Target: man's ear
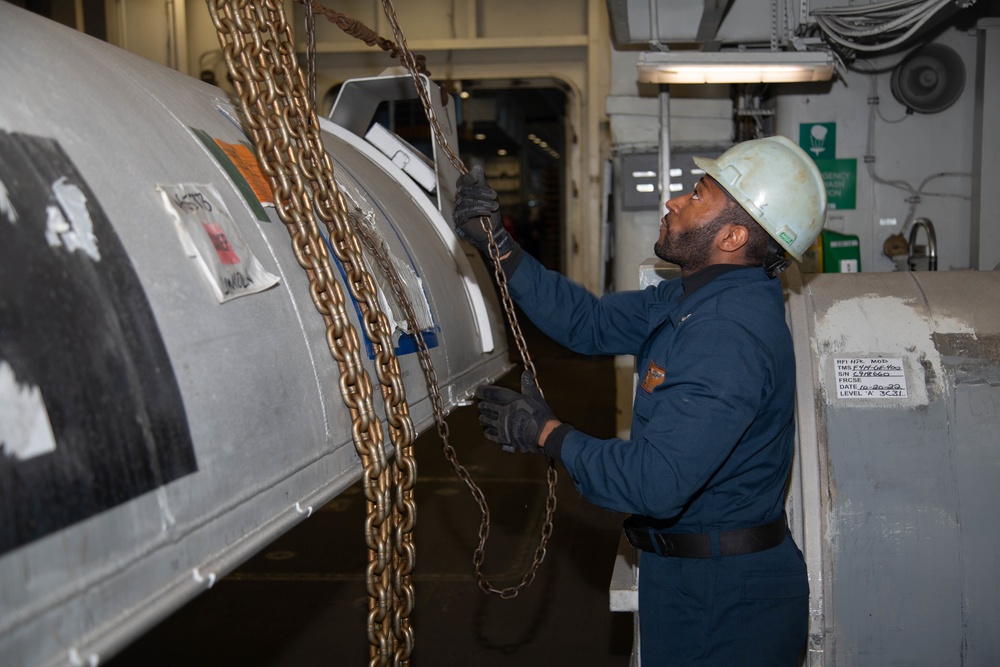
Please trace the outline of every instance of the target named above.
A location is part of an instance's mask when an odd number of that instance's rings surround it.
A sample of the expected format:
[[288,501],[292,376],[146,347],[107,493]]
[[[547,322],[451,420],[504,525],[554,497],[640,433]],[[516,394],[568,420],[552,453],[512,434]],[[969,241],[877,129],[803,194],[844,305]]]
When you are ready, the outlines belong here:
[[720,236],[717,242],[718,248],[724,252],[731,253],[737,252],[745,246],[749,239],[749,231],[744,225],[728,224],[720,232]]

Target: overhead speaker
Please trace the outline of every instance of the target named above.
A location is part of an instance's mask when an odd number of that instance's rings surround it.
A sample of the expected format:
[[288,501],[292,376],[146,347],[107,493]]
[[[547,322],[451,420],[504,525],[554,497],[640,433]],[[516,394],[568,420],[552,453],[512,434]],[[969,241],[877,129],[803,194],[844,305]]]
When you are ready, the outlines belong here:
[[918,49],[900,63],[893,71],[891,78],[891,89],[895,99],[912,111],[928,114],[936,113],[945,110],[957,101],[963,91],[965,83],[965,67],[959,55],[951,47],[934,43]]

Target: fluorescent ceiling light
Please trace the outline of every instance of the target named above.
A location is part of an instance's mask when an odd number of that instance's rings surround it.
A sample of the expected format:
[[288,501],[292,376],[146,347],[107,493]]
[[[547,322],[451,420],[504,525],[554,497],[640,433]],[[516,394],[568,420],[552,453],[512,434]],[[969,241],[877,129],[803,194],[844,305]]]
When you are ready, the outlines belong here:
[[639,82],[664,84],[745,83],[807,82],[828,80],[833,76],[834,64],[832,53],[824,51],[796,52],[766,51],[741,51],[719,52],[687,51],[670,51],[666,52],[645,52],[641,54],[638,63]]

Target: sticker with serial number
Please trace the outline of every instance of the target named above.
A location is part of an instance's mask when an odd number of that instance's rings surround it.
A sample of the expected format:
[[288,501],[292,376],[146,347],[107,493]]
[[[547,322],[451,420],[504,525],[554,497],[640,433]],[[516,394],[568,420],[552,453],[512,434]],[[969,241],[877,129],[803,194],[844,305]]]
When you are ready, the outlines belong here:
[[907,398],[907,384],[902,359],[880,357],[872,358],[852,357],[852,358],[835,358],[837,392],[838,398]]

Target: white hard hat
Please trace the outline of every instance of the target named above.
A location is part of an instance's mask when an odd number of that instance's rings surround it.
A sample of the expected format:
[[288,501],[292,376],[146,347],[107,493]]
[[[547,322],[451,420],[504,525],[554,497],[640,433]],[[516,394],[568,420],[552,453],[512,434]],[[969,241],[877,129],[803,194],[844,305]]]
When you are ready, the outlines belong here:
[[799,147],[782,135],[746,141],[729,149],[716,159],[695,157],[694,162],[717,182],[739,204],[795,259],[801,261],[803,252],[814,242],[822,230],[826,215],[827,199],[823,178],[814,161]]

